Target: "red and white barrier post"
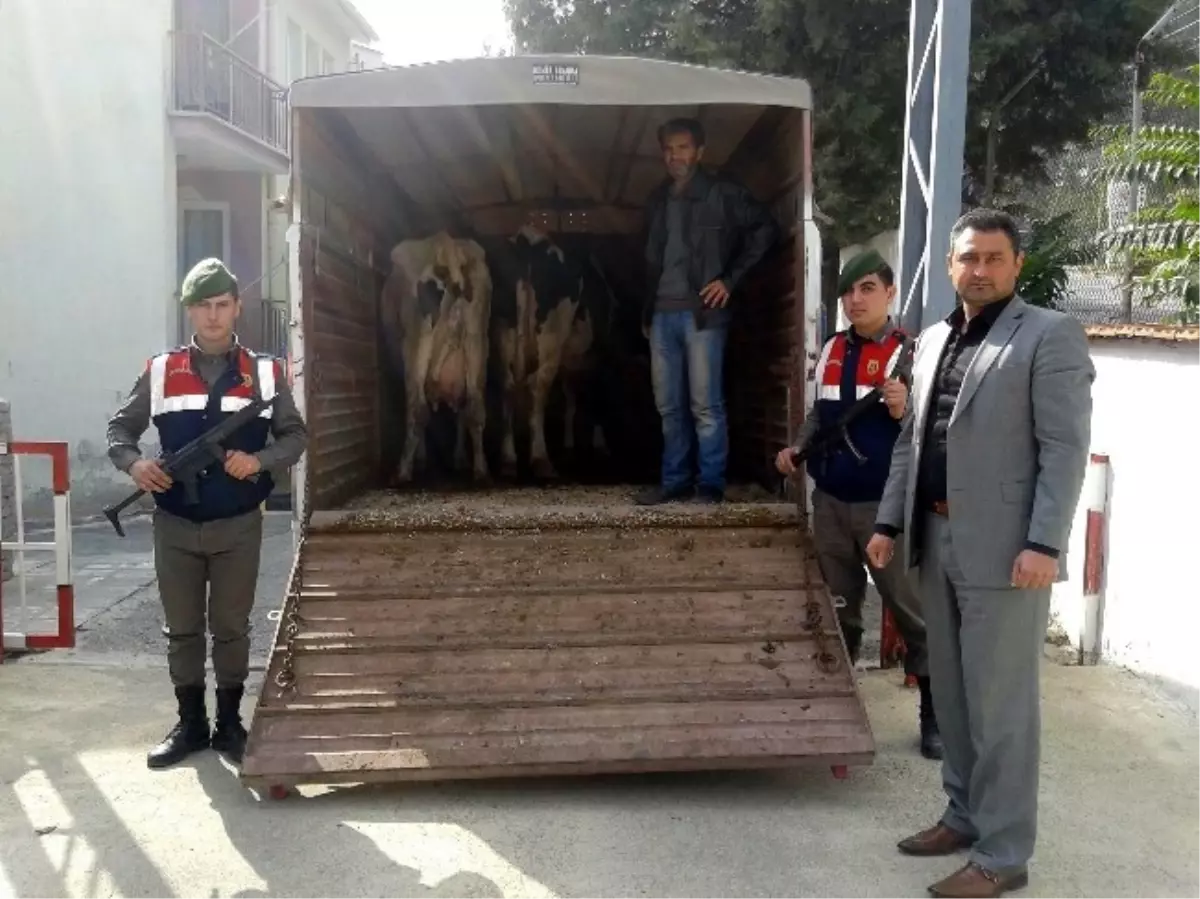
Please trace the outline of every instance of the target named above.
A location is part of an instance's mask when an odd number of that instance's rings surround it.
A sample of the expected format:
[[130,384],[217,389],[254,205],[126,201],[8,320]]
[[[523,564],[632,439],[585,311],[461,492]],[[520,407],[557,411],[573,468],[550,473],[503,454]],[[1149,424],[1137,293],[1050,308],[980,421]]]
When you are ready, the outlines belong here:
[[1105,549],[1107,536],[1110,463],[1108,454],[1092,453],[1086,473],[1082,498],[1087,510],[1083,586],[1083,610],[1078,641],[1080,664],[1097,664],[1100,654],[1102,597],[1105,571]]
[[[75,643],[74,596],[73,587],[68,448],[65,442],[14,441],[8,444],[0,442],[0,455],[12,456],[16,515],[16,542],[0,543],[0,549],[12,552],[17,557],[18,616],[15,622],[5,627],[4,618],[5,597],[0,593],[0,662],[3,658],[3,650],[73,648]],[[22,499],[21,457],[30,455],[42,455],[51,457],[54,500],[54,540],[47,542],[30,542],[25,539]],[[53,553],[55,560],[57,631],[52,634],[29,634],[26,553]]]

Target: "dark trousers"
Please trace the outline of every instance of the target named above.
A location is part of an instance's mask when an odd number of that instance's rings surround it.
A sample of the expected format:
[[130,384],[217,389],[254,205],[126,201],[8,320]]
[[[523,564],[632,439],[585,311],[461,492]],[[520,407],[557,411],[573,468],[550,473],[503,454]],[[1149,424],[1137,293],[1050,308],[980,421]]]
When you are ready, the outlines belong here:
[[248,675],[250,640],[250,616],[254,603],[261,551],[263,515],[259,508],[245,515],[198,524],[157,509],[154,515],[155,568],[168,631],[168,660],[171,679],[175,686],[204,686],[207,634],[212,635],[212,660],[218,687],[243,685]]
[[877,569],[867,563],[866,546],[873,535],[878,502],[846,503],[818,489],[813,493],[813,536],[820,569],[832,596],[844,600],[844,605],[837,609],[841,626],[863,629],[862,608],[866,592],[868,567],[885,607],[891,610],[898,629],[906,644],[905,672],[920,677],[929,675],[925,624],[922,618],[920,601],[906,572],[902,553],[896,552],[885,569]]

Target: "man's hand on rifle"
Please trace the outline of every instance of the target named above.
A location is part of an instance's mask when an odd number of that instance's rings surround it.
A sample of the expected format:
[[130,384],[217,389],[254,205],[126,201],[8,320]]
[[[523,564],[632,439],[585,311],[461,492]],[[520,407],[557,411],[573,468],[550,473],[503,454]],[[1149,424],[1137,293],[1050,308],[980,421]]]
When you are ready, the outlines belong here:
[[879,570],[885,568],[891,560],[894,552],[895,542],[894,538],[876,532],[871,538],[866,547],[866,554],[871,565]]
[[796,447],[788,447],[780,451],[776,458],[776,466],[778,471],[785,476],[789,476],[798,471],[792,458],[797,451]]
[[902,418],[906,407],[908,392],[903,382],[895,378],[890,378],[884,384],[882,390],[883,397],[892,418],[898,420]]
[[170,476],[164,472],[155,460],[142,459],[133,463],[128,472],[138,489],[150,493],[159,493],[167,491],[171,487],[173,482]]
[[243,480],[250,478],[261,470],[261,465],[257,457],[240,451],[231,450],[227,452],[224,467],[227,474],[236,479]]

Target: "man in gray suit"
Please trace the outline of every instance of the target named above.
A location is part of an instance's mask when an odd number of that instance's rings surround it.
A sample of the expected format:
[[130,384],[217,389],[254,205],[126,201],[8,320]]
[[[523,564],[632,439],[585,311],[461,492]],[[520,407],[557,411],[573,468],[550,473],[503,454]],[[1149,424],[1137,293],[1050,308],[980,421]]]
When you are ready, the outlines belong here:
[[907,567],[915,569],[926,625],[933,701],[944,744],[943,781],[949,805],[937,825],[900,841],[899,849],[909,855],[947,855],[970,848],[968,864],[930,888],[934,896],[985,897],[1024,887],[1035,842],[1040,744],[1039,674],[1053,582],[1065,579],[1065,550],[1084,475],[1090,439],[1092,364],[1083,327],[1065,314],[1029,305],[1014,293],[1023,258],[1015,222],[1005,213],[979,209],[962,216],[952,230],[948,270],[962,304],[949,317],[925,330],[918,339],[911,395],[867,553],[876,567],[886,566],[903,531]]

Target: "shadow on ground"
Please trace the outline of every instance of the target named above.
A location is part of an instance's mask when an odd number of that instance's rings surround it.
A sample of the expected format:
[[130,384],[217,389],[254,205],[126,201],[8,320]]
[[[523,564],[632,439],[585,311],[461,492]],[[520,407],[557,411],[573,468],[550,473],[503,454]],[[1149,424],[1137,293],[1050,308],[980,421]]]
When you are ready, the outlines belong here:
[[[163,671],[20,663],[0,667],[0,894],[164,896],[639,896],[915,896],[958,864],[956,859],[903,859],[894,850],[895,839],[930,822],[941,810],[937,767],[916,754],[914,691],[901,689],[897,672],[864,674],[860,682],[878,745],[876,762],[836,782],[824,767],[771,773],[729,773],[304,789],[284,801],[258,800],[211,751],[169,772],[148,772],[143,754],[171,722],[171,702]],[[1198,806],[1196,720],[1118,670],[1046,667],[1045,739],[1040,843],[1027,895],[1197,895],[1196,844]]]

